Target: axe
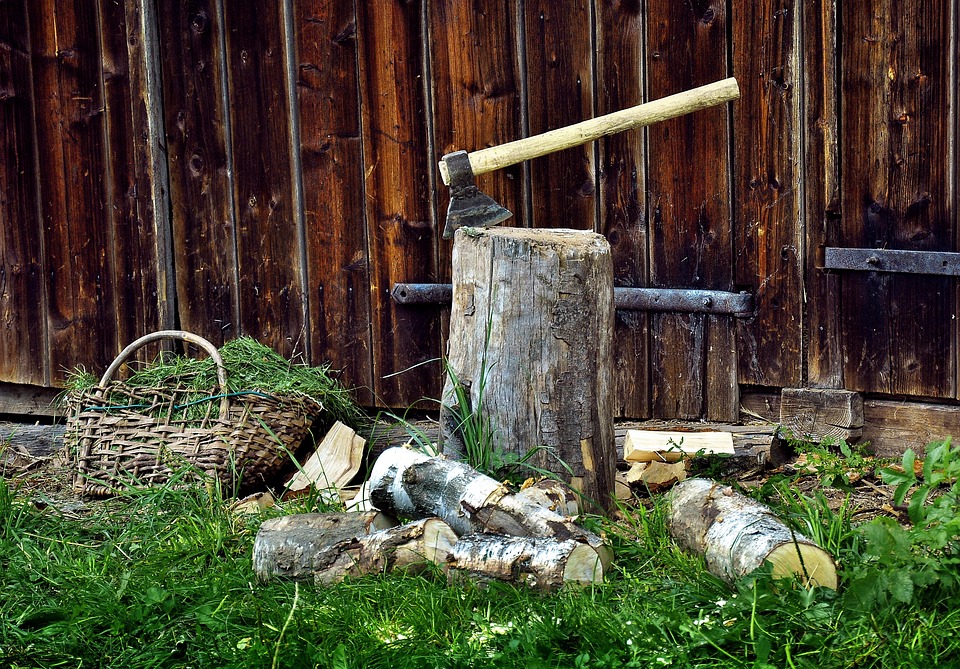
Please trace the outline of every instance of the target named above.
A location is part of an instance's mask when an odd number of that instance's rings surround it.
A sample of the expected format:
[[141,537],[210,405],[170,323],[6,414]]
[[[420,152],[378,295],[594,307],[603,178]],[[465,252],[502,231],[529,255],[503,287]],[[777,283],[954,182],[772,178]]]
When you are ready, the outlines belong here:
[[475,176],[565,149],[581,145],[605,136],[627,130],[641,127],[737,99],[741,95],[736,80],[732,77],[643,104],[522,139],[468,153],[463,150],[445,154],[439,162],[439,169],[443,182],[450,187],[450,198],[443,238],[450,239],[459,227],[491,227],[510,217],[512,213],[490,197],[479,191],[474,180]]

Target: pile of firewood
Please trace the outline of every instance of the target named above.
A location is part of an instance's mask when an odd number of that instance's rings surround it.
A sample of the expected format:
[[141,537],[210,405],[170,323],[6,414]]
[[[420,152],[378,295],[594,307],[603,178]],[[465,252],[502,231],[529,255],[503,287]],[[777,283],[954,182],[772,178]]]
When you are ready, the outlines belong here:
[[[434,566],[447,574],[450,579],[501,580],[551,590],[567,583],[587,584],[601,582],[613,556],[610,548],[600,537],[575,523],[578,505],[574,492],[556,480],[541,479],[516,492],[461,462],[426,455],[399,446],[384,451],[374,464],[366,487],[375,510],[328,514],[303,514],[264,521],[256,537],[253,554],[254,570],[263,581],[278,576],[313,579],[322,585],[351,577],[397,569],[420,570]],[[396,518],[408,519],[405,524],[397,523]]]
[[[279,577],[313,580],[322,585],[353,577],[402,569],[408,571],[438,570],[450,580],[505,581],[550,591],[567,584],[599,583],[609,571],[613,555],[605,540],[576,523],[579,507],[577,493],[556,479],[531,480],[516,492],[460,461],[425,455],[409,448],[396,447],[385,450],[374,464],[367,481],[343,513],[303,514],[270,519],[261,524],[253,549],[253,567],[261,581]],[[730,452],[733,446],[721,439],[662,433],[653,437],[634,431],[626,440],[624,457],[640,475],[626,483],[644,485],[648,491],[667,490],[667,529],[682,548],[704,555],[707,570],[730,582],[770,561],[775,576],[796,576],[810,584],[836,588],[836,566],[831,556],[812,541],[788,528],[769,508],[709,479],[686,479],[684,464],[692,456]],[[356,472],[364,442],[346,428],[332,433],[288,486],[288,493],[311,486],[338,491]]]

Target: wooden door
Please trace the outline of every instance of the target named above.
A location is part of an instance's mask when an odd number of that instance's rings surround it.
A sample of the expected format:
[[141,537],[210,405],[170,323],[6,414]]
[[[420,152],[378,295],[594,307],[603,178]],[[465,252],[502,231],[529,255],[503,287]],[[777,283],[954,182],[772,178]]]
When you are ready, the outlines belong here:
[[[842,213],[839,235],[840,247],[952,252],[957,248],[956,175],[956,75],[950,64],[958,62],[957,41],[951,39],[952,12],[950,0],[903,4],[885,0],[875,3],[843,3],[840,17],[843,34],[841,73],[841,179]],[[851,390],[941,398],[957,397],[957,281],[949,277],[879,272],[843,272],[839,278],[840,309],[829,314],[839,322],[843,386]]]

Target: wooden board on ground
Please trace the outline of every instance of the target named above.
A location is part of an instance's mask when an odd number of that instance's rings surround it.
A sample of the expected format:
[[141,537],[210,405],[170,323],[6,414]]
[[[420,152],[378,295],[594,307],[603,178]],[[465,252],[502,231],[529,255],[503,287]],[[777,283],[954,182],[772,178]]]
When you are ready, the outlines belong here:
[[862,436],[864,421],[863,399],[859,393],[845,390],[802,388],[784,388],[781,394],[780,421],[787,433],[796,438],[818,443],[828,438],[835,440],[855,441]]
[[7,450],[22,452],[33,457],[49,457],[63,448],[63,437],[65,430],[65,426],[61,424],[44,425],[15,423],[6,423],[0,423],[0,452]]
[[682,458],[703,454],[707,455],[720,454],[734,455],[735,451],[732,435],[728,432],[686,432],[643,430],[627,430],[624,443],[624,459],[628,461],[645,462],[676,462]]
[[286,488],[291,494],[306,490],[312,487],[319,490],[334,488],[340,489],[347,485],[359,470],[366,442],[349,427],[338,421],[331,428],[313,453],[287,483]]

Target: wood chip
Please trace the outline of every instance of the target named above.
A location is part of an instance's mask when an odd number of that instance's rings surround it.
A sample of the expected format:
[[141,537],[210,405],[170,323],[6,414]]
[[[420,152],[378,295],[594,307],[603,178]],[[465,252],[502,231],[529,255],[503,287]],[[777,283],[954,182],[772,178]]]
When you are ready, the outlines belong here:
[[315,451],[307,460],[302,467],[286,484],[287,491],[293,496],[312,487],[319,490],[335,489],[339,490],[347,485],[359,471],[366,442],[350,428],[338,421],[330,429]]

